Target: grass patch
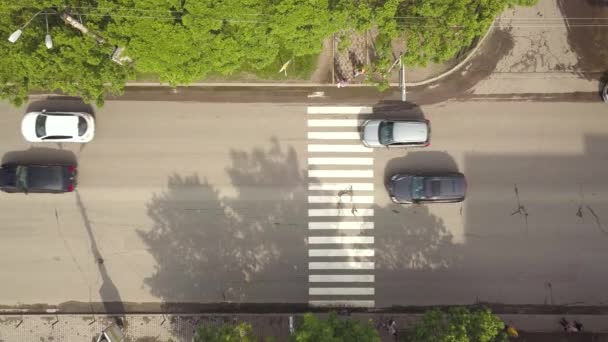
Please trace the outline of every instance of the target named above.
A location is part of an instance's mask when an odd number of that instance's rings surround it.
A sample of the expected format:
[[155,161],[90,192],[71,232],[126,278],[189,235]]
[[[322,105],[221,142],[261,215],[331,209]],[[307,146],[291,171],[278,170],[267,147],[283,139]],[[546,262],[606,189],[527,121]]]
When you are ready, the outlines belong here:
[[[286,52],[280,52],[275,61],[263,69],[259,70],[249,67],[245,67],[241,70],[230,75],[212,74],[204,79],[199,80],[200,82],[227,81],[241,81],[245,82],[266,81],[277,81],[294,80],[309,81],[317,66],[319,54],[317,54],[294,57]],[[134,81],[139,82],[158,82],[159,78],[157,74],[152,73],[136,72]],[[284,72],[278,73],[282,66],[291,58],[291,62],[287,68],[287,76]]]

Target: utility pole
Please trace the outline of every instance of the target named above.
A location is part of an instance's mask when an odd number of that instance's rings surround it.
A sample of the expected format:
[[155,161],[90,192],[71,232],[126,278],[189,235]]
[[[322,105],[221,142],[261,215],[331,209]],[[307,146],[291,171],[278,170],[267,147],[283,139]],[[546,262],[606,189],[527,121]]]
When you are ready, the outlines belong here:
[[83,34],[88,35],[92,37],[100,44],[104,44],[106,43],[105,39],[95,33],[91,31],[67,13],[63,11],[60,15],[60,18],[67,24],[75,28],[83,33]]
[[400,62],[399,60],[400,68],[400,82],[401,96],[401,100],[402,102],[406,102],[406,95],[405,76],[405,67],[403,64],[402,56],[400,56]]

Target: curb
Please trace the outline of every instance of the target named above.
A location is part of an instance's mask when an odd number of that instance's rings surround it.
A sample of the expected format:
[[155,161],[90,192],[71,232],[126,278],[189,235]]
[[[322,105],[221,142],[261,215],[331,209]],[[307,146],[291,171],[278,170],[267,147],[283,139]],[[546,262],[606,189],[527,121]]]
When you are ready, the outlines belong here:
[[[261,82],[252,83],[246,82],[196,82],[185,85],[179,85],[176,87],[307,87],[311,88],[326,87],[335,87],[335,85],[330,83],[317,83],[297,82],[289,83],[267,82],[269,83]],[[406,82],[404,86],[409,87],[421,86],[428,84],[450,75],[459,69],[470,60],[489,35],[494,28],[494,20],[486,32],[476,45],[463,60],[451,68],[438,75],[422,81],[414,82]],[[126,82],[125,87],[171,87],[170,84],[157,82]],[[348,88],[357,87],[375,87],[375,85],[369,84],[349,84]],[[388,84],[392,87],[400,87],[399,83],[393,82]]]

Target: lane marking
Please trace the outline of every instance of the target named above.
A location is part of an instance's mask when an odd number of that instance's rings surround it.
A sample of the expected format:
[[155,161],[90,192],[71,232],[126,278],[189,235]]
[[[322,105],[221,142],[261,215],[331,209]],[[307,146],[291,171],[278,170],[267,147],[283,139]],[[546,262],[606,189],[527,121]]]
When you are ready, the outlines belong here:
[[308,170],[308,176],[311,178],[369,178],[373,178],[373,170]]
[[340,230],[357,229],[374,229],[374,222],[369,222],[347,221],[343,221],[339,222],[308,222],[308,228],[312,230],[319,229],[336,229]]
[[335,287],[322,288],[314,287],[309,289],[309,295],[363,295],[370,296],[375,294],[375,288],[367,288],[347,287],[343,288]]
[[317,139],[338,140],[360,140],[361,136],[359,132],[308,132],[308,139]]
[[308,209],[308,216],[312,217],[327,216],[353,217],[374,216],[374,209],[354,209],[356,210],[350,209]]
[[374,256],[374,249],[309,249],[309,257],[370,257]]
[[309,275],[309,282],[328,282],[332,283],[349,282],[375,282],[375,275]]
[[370,191],[374,190],[374,183],[309,183],[308,188],[310,190],[321,190],[334,191],[347,190]]
[[308,304],[312,306],[323,307],[361,307],[370,308],[375,306],[375,302],[372,300],[310,300]]
[[315,236],[313,237],[308,237],[308,243],[311,244],[374,244],[374,237],[370,236]]
[[308,152],[334,152],[361,153],[372,152],[373,149],[360,144],[343,145],[329,144],[308,144]]
[[362,123],[358,120],[354,119],[323,119],[319,120],[307,120],[308,127],[358,127]]
[[373,107],[365,106],[308,106],[307,109],[307,114],[373,114]]
[[330,203],[334,204],[339,203],[350,204],[354,203],[365,204],[374,204],[374,196],[354,196],[344,195],[342,196],[308,196],[308,203]]
[[312,157],[308,159],[308,164],[311,165],[373,165],[373,158],[364,158],[366,157],[358,158],[348,158],[338,157],[334,158],[328,157],[318,157],[316,158]]
[[364,270],[362,269],[370,270],[374,269],[374,262],[309,262],[309,269],[321,270],[322,269],[326,270],[335,269],[355,269]]

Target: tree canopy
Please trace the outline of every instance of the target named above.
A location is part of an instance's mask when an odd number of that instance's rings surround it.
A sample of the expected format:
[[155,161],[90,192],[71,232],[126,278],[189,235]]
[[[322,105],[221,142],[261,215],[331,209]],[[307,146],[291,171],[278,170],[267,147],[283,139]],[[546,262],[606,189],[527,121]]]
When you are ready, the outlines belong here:
[[338,318],[336,314],[332,312],[327,319],[321,319],[315,315],[310,313],[304,315],[304,319],[302,324],[298,326],[292,338],[294,342],[316,342],[320,341],[329,342],[379,342],[380,338],[376,329],[370,322],[364,323],[357,320],[346,318]]
[[504,331],[505,326],[500,318],[492,314],[488,308],[472,311],[466,308],[452,308],[448,312],[444,312],[437,309],[433,309],[426,312],[421,322],[414,326],[409,335],[408,342],[425,342],[429,341],[442,342],[505,342],[509,339]]
[[[105,95],[120,93],[129,79],[133,79],[136,73],[156,75],[160,81],[173,85],[186,84],[214,75],[231,75],[244,70],[261,70],[275,62],[280,54],[296,57],[319,54],[323,40],[337,33],[373,29],[378,32],[375,44],[377,58],[373,72],[386,72],[393,59],[391,43],[396,38],[406,39],[407,49],[404,56],[407,65],[423,65],[429,61],[441,62],[451,58],[485,32],[495,16],[508,6],[534,4],[536,0],[312,0],[305,1],[293,0],[271,1],[267,0],[201,1],[159,0],[24,0],[17,3],[11,0],[0,0],[0,36],[7,37],[18,28],[24,29],[21,37],[14,43],[0,38],[0,96],[18,105],[26,101],[28,92],[37,90],[50,91],[59,90],[102,105]],[[102,45],[59,18],[62,13],[67,13],[88,29],[107,40]],[[134,63],[119,65],[109,58],[115,46],[122,46]],[[54,43],[51,49],[45,48],[46,20]]]
[[193,338],[193,342],[257,342],[258,340],[253,333],[252,326],[247,323],[240,323],[236,325],[204,326],[206,325],[199,326]]

